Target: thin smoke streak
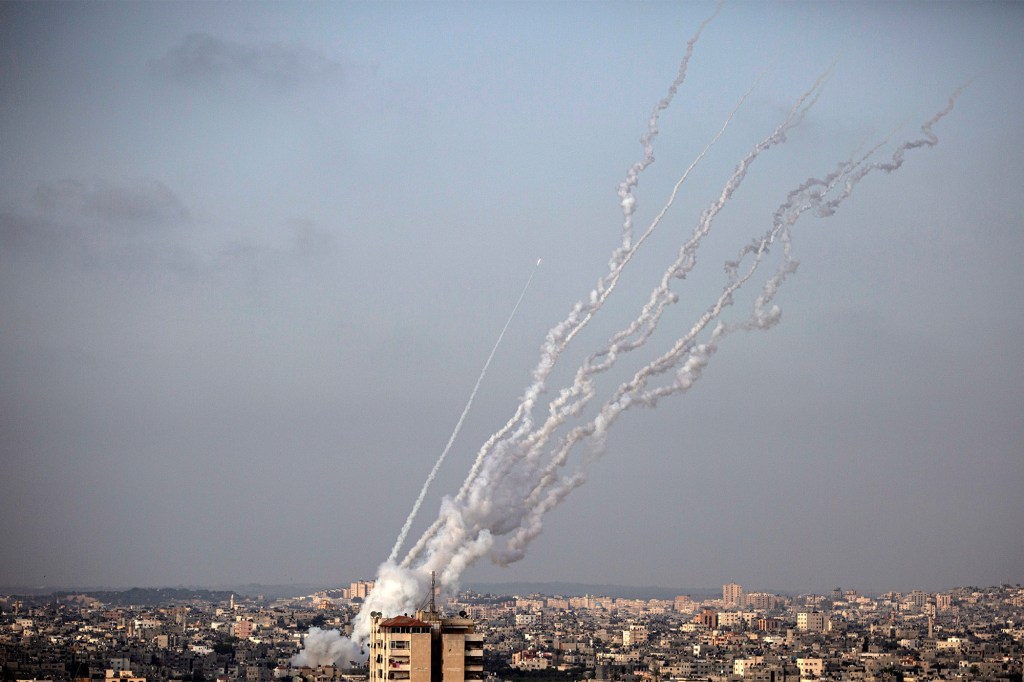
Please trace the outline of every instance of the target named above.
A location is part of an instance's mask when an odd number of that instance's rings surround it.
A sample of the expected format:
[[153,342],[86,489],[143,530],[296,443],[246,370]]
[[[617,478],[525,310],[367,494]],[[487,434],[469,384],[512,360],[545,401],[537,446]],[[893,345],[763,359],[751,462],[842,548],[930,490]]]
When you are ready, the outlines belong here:
[[[651,236],[673,204],[681,187],[688,178],[690,174],[719,140],[726,131],[736,114],[764,76],[763,72],[755,82],[743,95],[730,113],[722,126],[712,139],[691,163],[677,181],[670,194],[669,198],[641,236],[622,256],[621,261],[617,262],[614,273],[601,293],[598,302],[601,306],[614,290],[620,277],[622,271],[633,257],[641,245]],[[567,335],[566,343],[570,342],[583,326],[581,325]],[[596,311],[595,309],[588,312],[583,324],[586,324]]]
[[[554,367],[561,352],[590,321],[614,289],[623,269],[646,239],[650,236],[673,201],[680,187],[693,169],[724,133],[737,112],[764,75],[759,76],[756,82],[740,99],[717,134],[698,156],[675,185],[668,204],[634,245],[632,238],[632,217],[635,206],[635,198],[632,193],[638,184],[640,174],[654,162],[653,141],[659,132],[657,126],[660,112],[668,108],[685,80],[688,64],[696,44],[706,26],[718,15],[724,3],[720,1],[712,14],[703,21],[688,42],[685,54],[679,65],[676,78],[650,114],[647,131],[641,139],[645,155],[630,168],[618,191],[624,214],[622,243],[613,253],[609,263],[610,272],[599,280],[591,294],[589,304],[578,302],[566,320],[549,331],[540,362],[534,372],[534,383],[527,390],[509,421],[483,444],[456,498],[464,500],[486,457],[490,456],[495,446],[504,440],[517,440],[529,433],[533,425],[530,413],[536,400],[543,391],[546,379]],[[407,566],[418,557],[440,526],[440,519],[428,528],[402,561],[402,566]],[[510,438],[509,434],[517,424],[520,424]]]
[[665,96],[655,106],[648,119],[648,129],[640,140],[644,150],[644,157],[632,165],[627,173],[627,178],[619,185],[618,194],[624,217],[623,224],[623,245],[620,251],[629,248],[632,236],[632,218],[637,203],[633,193],[644,170],[654,162],[654,149],[653,142],[659,131],[657,125],[661,112],[668,108],[685,80],[689,62],[691,58],[696,44],[706,26],[719,15],[725,0],[720,0],[716,5],[714,12],[701,23],[694,34],[687,43],[686,50],[678,68],[676,79],[670,85]]
[[[644,331],[639,338],[628,345],[627,351],[641,346],[653,332],[665,308],[677,299],[671,288],[672,280],[680,277],[696,266],[694,255],[702,240],[710,230],[714,219],[744,180],[752,163],[762,153],[784,140],[787,132],[800,123],[807,109],[814,105],[816,93],[828,75],[826,70],[797,101],[786,117],[768,137],[758,143],[748,155],[742,159],[734,173],[726,183],[718,199],[704,212],[692,238],[682,247],[676,261],[665,271],[660,284],[652,293],[649,301],[635,321],[626,329],[616,334],[605,352],[609,361],[599,365],[592,365],[588,360],[578,370],[573,384],[550,404],[548,418],[544,425],[525,438],[519,448],[520,454],[497,460],[498,469],[490,478],[506,476],[512,468],[521,468],[526,461],[526,472],[534,471],[545,446],[557,429],[570,418],[577,416],[595,394],[590,378],[593,372],[606,370],[617,356],[626,338],[643,326]],[[529,507],[543,491],[553,465],[549,464],[531,478],[537,479],[524,506]],[[568,397],[578,397],[574,403],[568,403]],[[674,201],[674,193],[668,202]]]
[[432,483],[449,452],[462,427],[484,378],[497,351],[530,286],[535,275],[541,264],[541,259],[538,259],[525,284],[486,360],[460,416],[444,448],[430,472],[403,526],[388,558],[387,562],[394,562],[408,534],[414,520]]

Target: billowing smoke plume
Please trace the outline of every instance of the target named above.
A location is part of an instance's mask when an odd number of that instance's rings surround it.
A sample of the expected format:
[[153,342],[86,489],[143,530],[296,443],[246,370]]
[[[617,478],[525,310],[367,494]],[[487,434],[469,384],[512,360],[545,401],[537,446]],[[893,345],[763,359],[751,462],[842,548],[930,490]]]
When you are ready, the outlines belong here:
[[[502,565],[522,559],[531,541],[541,532],[544,516],[586,480],[589,465],[603,454],[606,435],[621,415],[634,407],[654,408],[663,398],[687,392],[698,380],[725,340],[734,333],[768,330],[781,319],[776,294],[798,266],[792,255],[791,228],[807,213],[820,217],[831,216],[865,177],[876,171],[891,173],[901,168],[908,151],[938,144],[932,128],[951,111],[960,90],[952,95],[946,105],[921,127],[922,137],[898,144],[887,158],[877,160],[888,140],[842,161],[821,178],[809,178],[790,191],[772,215],[766,230],[739,248],[735,259],[725,263],[723,285],[685,332],[649,361],[635,361],[628,379],[603,395],[594,380],[649,344],[666,311],[680,300],[677,288],[696,266],[698,250],[722,210],[739,190],[757,159],[785,141],[816,103],[830,68],[800,96],[785,117],[740,160],[715,200],[710,203],[636,315],[577,368],[570,383],[557,389],[540,418],[534,411],[565,348],[602,308],[627,264],[668,211],[685,179],[726,131],[733,114],[682,175],[664,205],[639,239],[634,240],[635,193],[643,172],[654,162],[653,147],[659,113],[668,107],[685,78],[686,67],[697,40],[712,15],[690,40],[677,78],[652,113],[642,142],[643,159],[631,166],[619,190],[624,216],[621,241],[611,254],[607,270],[593,290],[547,333],[531,381],[509,421],[484,443],[457,494],[443,498],[439,515],[399,562],[396,551],[379,569],[376,584],[353,623],[353,642],[363,644],[369,635],[368,613],[379,610],[389,615],[414,611],[429,590],[431,572],[436,572],[442,592],[456,591],[464,569],[485,556]],[[754,288],[738,317],[723,318],[724,310],[737,307],[738,294],[745,286]],[[408,521],[395,548],[405,539]],[[773,246],[780,254],[769,261]],[[322,647],[322,632],[313,642]]]
[[292,659],[292,664],[296,666],[307,666],[314,667],[339,663],[347,665],[351,662],[359,661],[366,657],[361,653],[359,646],[350,639],[342,636],[338,630],[323,630],[315,626],[310,628],[304,638],[303,650]]

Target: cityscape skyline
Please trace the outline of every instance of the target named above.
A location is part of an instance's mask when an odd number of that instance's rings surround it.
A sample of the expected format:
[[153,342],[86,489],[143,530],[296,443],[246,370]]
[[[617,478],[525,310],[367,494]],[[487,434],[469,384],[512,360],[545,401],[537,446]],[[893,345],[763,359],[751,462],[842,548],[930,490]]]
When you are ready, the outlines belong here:
[[[215,5],[6,3],[0,7],[1,126],[11,147],[0,163],[0,314],[0,455],[7,488],[0,504],[0,585],[148,585],[318,582],[343,574],[374,578],[455,423],[491,346],[531,271],[536,275],[409,537],[412,545],[463,479],[480,447],[512,414],[531,381],[544,336],[600,278],[623,230],[623,181],[646,152],[640,143],[700,24],[708,19],[671,106],[659,111],[652,162],[635,186],[637,232],[654,219],[687,166],[728,122],[665,219],[624,270],[616,293],[560,359],[543,401],[572,383],[572,370],[631,319],[741,160],[809,94],[803,118],[759,157],[726,205],[648,344],[631,354],[648,363],[686,331],[721,291],[721,264],[772,225],[774,211],[797,186],[882,143],[878,162],[904,150],[900,169],[866,177],[834,215],[793,227],[793,256],[800,264],[777,295],[782,320],[767,332],[737,333],[709,357],[691,357],[699,383],[652,409],[635,409],[607,432],[606,456],[576,452],[586,482],[499,556],[507,566],[468,561],[463,583],[570,578],[593,584],[714,585],[721,575],[774,589],[940,589],[1019,582],[1024,384],[1024,311],[1015,294],[1024,282],[1020,145],[1024,6],[999,4],[741,3],[636,4],[608,2],[576,8],[556,4],[412,5],[225,3]],[[620,366],[594,380],[607,395],[631,374]],[[722,319],[740,324],[755,294],[746,293]],[[935,144],[920,127],[934,119]]]
[[728,603],[744,586],[726,583],[716,598],[637,599],[587,595],[486,595],[465,591],[444,600],[443,606],[429,598],[413,615],[374,613],[369,647],[349,658],[339,634],[350,630],[368,584],[359,581],[344,589],[283,597],[239,596],[229,592],[152,591],[23,597],[0,594],[0,668],[15,679],[46,679],[55,682],[269,681],[282,678],[294,681],[410,679],[414,682],[458,682],[468,679],[556,678],[610,680],[663,679],[675,682],[771,682],[792,678],[873,682],[968,679],[995,682],[1019,679],[1022,672],[1024,587],[959,588],[935,595],[916,590],[869,597],[852,590],[794,597],[748,592],[740,603]]
[[[1020,588],[1021,582],[993,585],[959,585],[943,588],[921,586],[900,590],[882,587],[874,590],[851,585],[816,590],[812,589],[784,590],[756,584],[746,586],[731,582],[718,586],[674,586],[575,583],[554,581],[467,584],[460,592],[506,596],[526,596],[537,594],[555,597],[609,597],[614,599],[671,600],[677,597],[690,597],[697,601],[721,601],[724,607],[743,607],[764,594],[785,597],[827,596],[838,592],[876,598],[888,594],[921,594],[933,596],[969,589]],[[144,593],[154,591],[198,591],[231,594],[246,598],[253,598],[259,595],[271,599],[299,596],[308,592],[339,592],[343,598],[364,600],[373,586],[373,580],[360,579],[353,582],[342,580],[326,583],[282,585],[260,584],[91,586],[30,586],[0,585],[0,595],[20,595],[37,597],[81,594],[124,595],[136,591]]]

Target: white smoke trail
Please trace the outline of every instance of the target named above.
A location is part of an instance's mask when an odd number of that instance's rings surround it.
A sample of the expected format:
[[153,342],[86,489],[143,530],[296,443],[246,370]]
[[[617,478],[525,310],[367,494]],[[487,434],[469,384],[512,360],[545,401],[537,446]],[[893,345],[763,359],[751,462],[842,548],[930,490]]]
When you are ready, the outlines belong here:
[[[530,540],[540,532],[542,516],[563,500],[568,493],[584,481],[587,466],[600,453],[605,433],[623,412],[636,405],[653,407],[664,397],[689,390],[698,379],[726,336],[740,330],[767,330],[780,320],[780,309],[772,303],[780,287],[797,266],[791,256],[789,230],[800,216],[812,209],[819,215],[829,215],[852,191],[857,182],[873,170],[893,171],[901,164],[906,151],[934,142],[930,128],[951,109],[947,107],[921,128],[927,137],[899,145],[889,163],[865,164],[873,151],[860,160],[845,162],[823,180],[811,179],[789,194],[785,203],[775,212],[772,227],[761,239],[741,250],[740,260],[753,253],[752,261],[742,276],[738,274],[739,261],[727,263],[728,282],[720,295],[686,334],[661,356],[639,370],[631,380],[619,387],[589,423],[573,428],[548,457],[539,480],[533,477],[537,471],[524,457],[523,449],[536,452],[550,434],[542,427],[518,443],[519,448],[504,448],[505,458],[490,459],[462,505],[448,499],[442,504],[441,528],[429,541],[418,568],[440,571],[442,586],[455,586],[463,568],[488,553],[500,564],[521,559]],[[733,303],[733,295],[752,278],[774,242],[783,243],[784,260],[764,283],[748,318],[736,324],[719,321],[722,311]],[[695,236],[705,235],[715,214],[738,187],[752,160],[749,156],[738,167],[719,198],[703,215]],[[551,474],[563,464],[571,447],[587,439],[593,447],[573,475],[559,478]],[[692,251],[685,248],[667,273],[687,272],[692,266]],[[783,141],[789,127],[784,124],[755,148],[754,157],[772,144]],[[657,293],[655,311],[676,300],[667,286],[670,276]],[[647,389],[650,379],[674,371],[673,381],[663,386]],[[697,343],[698,333],[713,326],[709,340]],[[503,548],[494,549],[495,537],[510,535]],[[842,182],[846,184],[839,194],[829,199],[829,192]],[[798,103],[794,121],[805,111]],[[657,322],[654,312],[647,316]],[[492,470],[502,475],[491,477]]]
[[430,472],[403,526],[387,560],[389,562],[394,562],[408,534],[412,524],[422,504],[428,490],[450,450],[461,429],[478,391],[498,348],[502,341],[535,275],[541,264],[541,259],[538,259],[487,358],[461,414],[444,448]]
[[[634,253],[669,210],[684,179],[723,134],[728,122],[681,177],[661,211],[638,241],[632,241],[634,193],[641,172],[654,162],[653,145],[658,114],[667,107],[683,78],[687,62],[705,21],[690,42],[676,81],[650,118],[642,160],[633,165],[618,190],[624,212],[622,239],[609,260],[608,269],[586,299],[577,303],[566,318],[547,333],[533,377],[511,419],[485,442],[457,495],[443,498],[438,518],[398,564],[397,549],[379,569],[376,584],[353,623],[353,646],[366,641],[371,610],[391,614],[412,611],[424,596],[432,570],[437,572],[443,592],[455,591],[464,569],[486,555],[501,565],[519,560],[542,529],[544,516],[585,481],[590,465],[603,454],[606,434],[622,414],[635,407],[653,408],[664,398],[686,392],[697,382],[727,337],[738,332],[768,330],[782,319],[776,296],[797,265],[792,253],[791,229],[805,214],[830,217],[863,179],[876,170],[891,174],[903,165],[907,151],[938,144],[932,128],[952,110],[962,88],[956,91],[945,106],[921,127],[923,137],[899,144],[886,161],[873,161],[887,139],[860,156],[852,155],[821,179],[812,177],[790,191],[774,213],[766,231],[740,248],[735,260],[725,262],[725,284],[696,320],[661,355],[641,366],[597,405],[598,391],[592,380],[627,354],[648,344],[668,309],[680,299],[673,287],[696,267],[698,251],[720,213],[741,186],[755,160],[771,148],[784,143],[818,99],[827,71],[799,98],[782,122],[741,160],[715,200],[702,213],[692,233],[636,315],[601,348],[589,355],[566,386],[548,403],[545,421],[535,425],[533,411],[563,350],[604,304]],[[745,315],[732,322],[722,316],[767,261],[774,245],[781,246],[781,258],[755,291]],[[585,446],[572,472],[563,473],[576,447]],[[329,652],[334,643],[318,635],[312,643]]]
[[[607,370],[614,362],[620,350],[630,350],[640,346],[653,331],[664,308],[672,298],[670,287],[672,279],[691,269],[695,263],[694,254],[702,239],[709,231],[714,218],[743,181],[750,166],[760,153],[785,140],[786,133],[801,121],[806,111],[814,102],[814,96],[828,75],[828,70],[797,101],[783,122],[742,160],[717,201],[705,212],[691,240],[681,248],[679,256],[666,272],[659,287],[651,294],[651,300],[634,323],[614,337],[610,347],[602,352],[607,359],[601,364],[585,363],[578,369],[574,383],[550,403],[548,419],[541,427],[517,439],[506,440],[492,455],[486,475],[478,478],[479,472],[470,472],[474,479],[463,485],[468,494],[455,499],[457,505],[469,497],[468,508],[491,505],[483,500],[495,497],[495,481],[513,480],[530,492],[525,506],[529,507],[543,489],[545,480],[550,476],[550,465],[537,472],[537,461],[550,438],[568,419],[577,416],[594,395],[590,377],[593,373]],[[675,198],[678,188],[677,184],[664,207],[644,236],[646,237],[662,218]],[[416,548],[422,548],[436,536],[442,537],[448,533],[442,525],[431,529],[434,533]],[[648,328],[640,338],[626,345],[625,339],[643,324]],[[688,173],[716,140],[717,136],[686,172]],[[402,566],[408,566],[412,552]],[[434,552],[440,551],[435,543]]]
[[633,192],[638,185],[640,176],[644,170],[654,162],[654,151],[653,142],[659,131],[657,125],[660,113],[668,108],[685,79],[688,65],[696,44],[707,25],[720,13],[725,0],[721,0],[716,6],[714,12],[701,23],[697,30],[687,43],[685,53],[680,63],[676,78],[669,87],[667,93],[656,105],[649,116],[648,129],[640,140],[644,151],[644,157],[632,165],[628,171],[626,178],[619,186],[618,193],[624,216],[623,227],[623,246],[613,254],[612,260],[613,264],[622,251],[629,248],[632,234],[632,219],[636,206],[636,200]]
[[[410,569],[417,557],[424,553],[419,568],[438,571],[442,588],[451,588],[457,584],[463,568],[492,550],[495,537],[509,534],[529,519],[540,516],[565,496],[557,496],[536,515],[529,511],[551,482],[551,468],[561,465],[540,462],[544,447],[557,428],[569,418],[577,416],[594,394],[589,376],[595,369],[585,363],[573,384],[549,404],[549,417],[543,426],[531,432],[523,432],[522,427],[499,442],[494,450],[471,475],[454,501],[444,500],[439,518],[400,566]],[[641,313],[641,321],[651,321],[651,332],[672,293],[669,288],[672,280],[693,266],[696,247],[710,229],[714,218],[739,186],[755,159],[769,148],[785,140],[786,133],[799,123],[815,101],[820,87],[830,72],[830,66],[797,101],[784,120],[741,161],[716,202],[703,214],[692,239],[681,249],[679,258],[670,267],[651,299],[661,305],[648,304]],[[567,455],[572,444],[597,430],[593,429],[573,430],[563,454]],[[603,300],[592,291],[591,302],[597,309]],[[612,416],[598,416],[609,425],[618,416],[616,411]],[[504,557],[500,551],[492,555],[500,563]],[[568,402],[569,396],[579,396],[574,402]],[[638,347],[644,340],[638,340],[632,347]],[[620,270],[612,270],[616,279]],[[613,343],[625,337],[619,335]]]
[[[702,239],[710,230],[714,218],[741,184],[754,160],[764,151],[785,140],[786,133],[801,121],[806,111],[815,102],[815,94],[827,76],[827,71],[797,101],[783,122],[739,163],[733,175],[726,183],[719,198],[704,212],[691,240],[682,247],[676,260],[667,270],[637,319],[627,329],[614,336],[610,348],[603,351],[606,361],[597,366],[586,361],[578,370],[573,385],[550,405],[548,421],[531,434],[506,458],[493,460],[495,471],[477,482],[465,512],[470,517],[476,516],[475,509],[487,508],[487,501],[495,497],[494,481],[516,480],[523,501],[510,507],[500,521],[517,520],[520,529],[506,547],[516,547],[527,537],[531,539],[539,532],[541,516],[560,501],[574,485],[550,495],[549,488],[555,480],[554,472],[561,466],[573,445],[583,438],[607,429],[625,407],[617,408],[614,402],[603,407],[597,418],[587,426],[575,428],[542,467],[538,462],[549,439],[566,420],[577,415],[595,393],[589,377],[592,373],[606,369],[614,362],[619,344],[641,325],[648,329],[629,348],[639,347],[653,331],[664,307],[676,299],[670,288],[672,280],[689,271],[695,264],[694,254]],[[733,292],[728,290],[718,302],[677,345],[685,344],[719,314]],[[510,552],[506,550],[491,553],[497,563],[507,563],[523,555],[519,551]],[[466,556],[478,548],[464,546],[456,549],[452,557],[468,563],[478,558]],[[440,552],[446,533],[443,527],[436,536],[441,539],[432,548],[435,553]],[[505,534],[513,529],[500,525],[489,529],[491,534]],[[574,404],[565,405],[567,395],[580,396]],[[654,366],[667,365],[664,357]],[[512,468],[520,469],[514,478]],[[732,289],[742,285],[749,275]]]
[[[533,422],[529,415],[539,395],[544,391],[546,379],[554,367],[561,352],[588,323],[614,290],[623,270],[646,239],[652,234],[674,201],[679,189],[694,169],[724,133],[763,75],[742,96],[717,133],[690,165],[676,183],[669,200],[641,237],[634,243],[632,237],[632,217],[636,202],[632,193],[639,181],[639,176],[653,161],[653,139],[658,133],[657,124],[660,113],[668,107],[685,79],[688,64],[695,45],[704,29],[718,14],[722,5],[720,1],[712,15],[705,19],[688,42],[685,55],[679,66],[677,76],[664,96],[655,107],[649,118],[647,131],[641,139],[645,157],[632,165],[618,191],[624,212],[622,244],[613,252],[609,262],[609,272],[600,279],[590,294],[588,303],[578,302],[567,318],[548,333],[538,365],[533,372],[534,382],[526,391],[511,419],[483,444],[457,496],[460,501],[469,493],[469,487],[476,478],[486,457],[490,456],[495,445],[507,437],[514,427],[519,426],[510,439],[515,440],[530,432]],[[440,526],[440,518],[421,537],[400,565],[407,566],[418,557]],[[563,392],[562,400],[568,400],[572,394]]]
[[[890,162],[865,163],[881,145],[877,145],[859,160],[850,160],[840,163],[835,171],[822,179],[812,178],[788,194],[786,201],[775,212],[772,228],[752,244],[742,249],[737,260],[726,264],[729,281],[719,298],[686,335],[680,338],[669,351],[637,372],[633,379],[620,386],[591,422],[573,429],[554,452],[541,483],[534,488],[524,505],[529,511],[502,551],[491,551],[497,563],[506,564],[522,558],[530,541],[541,532],[541,518],[584,481],[587,467],[602,453],[603,438],[608,429],[623,412],[634,406],[656,407],[659,399],[687,391],[698,379],[725,336],[735,331],[767,330],[779,321],[781,312],[777,306],[772,305],[775,295],[788,275],[795,271],[797,263],[791,256],[790,229],[804,213],[812,210],[820,217],[831,216],[864,177],[876,170],[891,172],[901,167],[907,150],[938,144],[931,127],[950,112],[961,87],[950,98],[947,106],[921,127],[925,138],[901,144],[893,153]],[[754,275],[769,247],[775,240],[783,243],[784,258],[773,275],[766,280],[748,318],[738,323],[717,323],[708,341],[699,345],[694,342],[695,335],[719,316],[723,307],[730,304],[734,293]],[[556,479],[554,472],[564,464],[571,448],[584,439],[592,439],[592,447],[573,475]],[[649,379],[678,367],[675,377],[668,385],[644,391]],[[751,264],[742,276],[737,275],[739,264],[748,254],[754,254]],[[845,184],[842,191],[831,199],[827,194],[841,183]]]

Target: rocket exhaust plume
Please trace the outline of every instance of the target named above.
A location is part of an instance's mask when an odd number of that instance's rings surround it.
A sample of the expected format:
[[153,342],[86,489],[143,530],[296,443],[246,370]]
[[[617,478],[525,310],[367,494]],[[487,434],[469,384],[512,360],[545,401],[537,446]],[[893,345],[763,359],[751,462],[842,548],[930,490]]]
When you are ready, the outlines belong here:
[[[951,111],[963,88],[956,89],[944,107],[921,126],[921,136],[896,145],[887,157],[882,156],[888,137],[864,152],[855,152],[822,176],[809,178],[786,193],[763,232],[739,247],[735,259],[725,262],[721,288],[703,304],[697,318],[652,360],[634,360],[621,384],[603,393],[595,380],[653,342],[654,333],[681,294],[676,290],[696,266],[699,249],[722,211],[740,189],[757,160],[788,140],[816,103],[831,71],[831,65],[797,100],[782,120],[741,158],[716,197],[700,215],[692,231],[633,318],[588,355],[564,385],[556,389],[541,416],[536,409],[562,353],[600,310],[615,288],[624,269],[671,208],[682,185],[724,133],[751,91],[744,94],[721,128],[680,177],[659,212],[637,240],[633,232],[640,178],[654,161],[653,146],[660,112],[668,108],[685,79],[686,69],[702,31],[718,14],[718,7],[690,39],[676,78],[650,115],[642,141],[643,157],[631,166],[617,190],[623,212],[620,242],[611,253],[607,270],[586,297],[575,304],[563,320],[547,331],[533,375],[510,419],[484,442],[458,492],[443,498],[438,516],[401,559],[397,558],[426,491],[452,445],[497,348],[532,279],[531,274],[480,375],[448,443],[431,472],[387,560],[379,567],[376,582],[354,621],[351,641],[311,629],[301,658],[302,662],[348,660],[369,637],[369,612],[380,611],[389,616],[414,610],[428,589],[431,572],[436,572],[442,592],[455,592],[464,569],[485,556],[502,566],[519,560],[542,529],[544,516],[586,480],[589,467],[602,453],[608,432],[623,413],[635,407],[654,408],[665,398],[687,392],[698,381],[726,339],[738,332],[767,331],[782,319],[776,295],[797,267],[792,250],[792,229],[806,213],[823,218],[833,215],[864,178],[878,170],[888,175],[901,168],[909,151],[935,146],[939,141],[932,129]],[[740,302],[745,287],[753,290]],[[730,318],[724,313],[742,308]]]

